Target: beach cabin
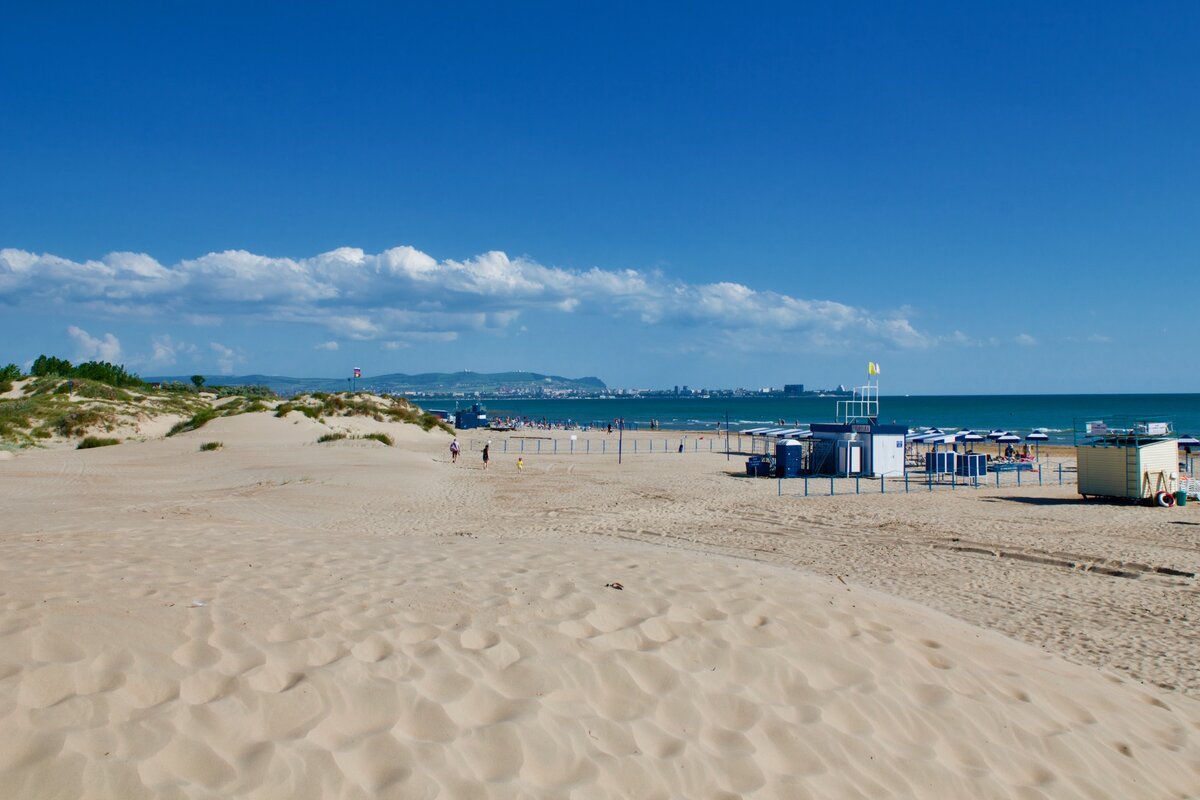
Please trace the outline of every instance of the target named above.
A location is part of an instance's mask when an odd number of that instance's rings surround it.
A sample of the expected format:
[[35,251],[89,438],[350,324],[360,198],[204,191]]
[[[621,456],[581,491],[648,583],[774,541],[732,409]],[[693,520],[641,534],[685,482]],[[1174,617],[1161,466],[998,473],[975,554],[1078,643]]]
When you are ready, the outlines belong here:
[[860,423],[814,423],[810,425],[812,452],[809,459],[809,474],[857,476],[878,476],[901,475],[905,472],[905,437],[909,429],[905,426],[864,422]]
[[1155,498],[1162,493],[1172,495],[1179,489],[1178,444],[1169,422],[1116,419],[1076,422],[1076,447],[1078,471],[1078,493],[1084,497],[1105,497],[1144,500]]
[[470,410],[458,410],[454,412],[454,428],[461,430],[480,428],[488,427],[489,421],[486,413],[480,404],[473,404]]

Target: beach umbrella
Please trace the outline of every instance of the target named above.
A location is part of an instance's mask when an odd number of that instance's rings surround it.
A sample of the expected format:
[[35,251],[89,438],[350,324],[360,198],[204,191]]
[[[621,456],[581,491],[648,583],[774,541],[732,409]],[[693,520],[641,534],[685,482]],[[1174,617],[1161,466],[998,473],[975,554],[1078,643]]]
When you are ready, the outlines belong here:
[[972,431],[968,431],[962,436],[962,441],[968,445],[984,441],[986,437],[983,435]]
[[986,435],[986,438],[996,440],[1000,437],[1007,434],[1005,430],[994,429]]
[[[1000,452],[1000,444],[1006,444],[1019,443],[1021,440],[1019,436],[1012,433],[1004,432],[995,438],[995,440],[998,446],[998,455]],[[990,433],[988,438],[991,438]]]
[[1035,457],[1040,458],[1040,442],[1044,441],[1048,441],[1049,437],[1046,433],[1039,431],[1033,431],[1025,436],[1026,442],[1032,441],[1035,442]]
[[[1186,453],[1190,456],[1194,448],[1200,447],[1200,440],[1193,436],[1186,434],[1178,439],[1178,446],[1183,448]],[[1187,468],[1189,472],[1193,470],[1193,464],[1189,458]]]

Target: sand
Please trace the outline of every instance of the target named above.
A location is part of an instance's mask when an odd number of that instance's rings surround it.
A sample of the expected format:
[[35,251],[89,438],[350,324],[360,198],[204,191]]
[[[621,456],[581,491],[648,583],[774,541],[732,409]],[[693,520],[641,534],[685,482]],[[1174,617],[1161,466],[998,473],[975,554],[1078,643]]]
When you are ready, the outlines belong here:
[[[737,477],[742,461],[704,452],[627,456],[526,454],[523,474],[496,435],[487,472],[473,449],[451,466],[445,433],[360,419],[314,421],[296,414],[225,417],[189,434],[92,450],[24,451],[0,464],[0,782],[5,797],[618,798],[1153,798],[1200,797],[1200,688],[1196,675],[1196,579],[1153,571],[1156,566],[1197,569],[1200,514],[1195,506],[1169,511],[1078,503],[1055,487],[833,497],[776,497],[776,482]],[[352,439],[316,444],[330,429],[389,432],[397,446]],[[1087,568],[1119,563],[1128,578]]]

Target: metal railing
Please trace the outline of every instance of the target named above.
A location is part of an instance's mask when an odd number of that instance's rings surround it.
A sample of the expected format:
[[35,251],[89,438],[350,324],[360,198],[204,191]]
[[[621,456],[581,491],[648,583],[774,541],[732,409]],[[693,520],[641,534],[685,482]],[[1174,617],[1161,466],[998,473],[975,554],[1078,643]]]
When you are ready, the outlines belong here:
[[981,489],[1027,487],[1053,485],[1064,486],[1077,484],[1077,474],[1073,465],[1043,462],[1040,469],[1030,472],[989,472],[985,475],[969,477],[921,472],[909,472],[884,478],[868,477],[803,476],[796,478],[775,478],[778,496],[796,497],[925,492],[968,491]]

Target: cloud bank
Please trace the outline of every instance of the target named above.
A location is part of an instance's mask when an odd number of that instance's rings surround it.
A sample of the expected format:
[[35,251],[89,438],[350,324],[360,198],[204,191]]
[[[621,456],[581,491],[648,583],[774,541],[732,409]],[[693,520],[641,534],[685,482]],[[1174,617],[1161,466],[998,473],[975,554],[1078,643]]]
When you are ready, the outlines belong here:
[[68,328],[68,333],[76,343],[75,359],[80,361],[91,360],[97,360],[111,362],[118,362],[121,358],[121,344],[115,335],[111,333],[106,333],[103,338],[97,338],[90,335],[87,331],[73,325]]
[[[348,246],[304,259],[269,257],[238,250],[213,253],[167,266],[145,254],[121,252],[82,262],[16,249],[0,249],[0,305],[81,308],[95,312],[174,317],[212,324],[224,318],[241,316],[310,324],[326,330],[338,338],[389,342],[451,341],[462,331],[508,329],[525,313],[580,314],[592,313],[636,319],[647,325],[692,326],[719,333],[765,326],[790,336],[792,343],[824,346],[836,341],[906,348],[928,347],[930,338],[913,327],[904,312],[884,314],[830,300],[800,298],[730,282],[689,283],[654,272],[631,270],[573,270],[551,267],[493,250],[466,260],[438,260],[414,248],[403,245],[374,255]],[[213,348],[227,365],[238,358]],[[157,355],[162,363],[171,360],[170,346]]]

